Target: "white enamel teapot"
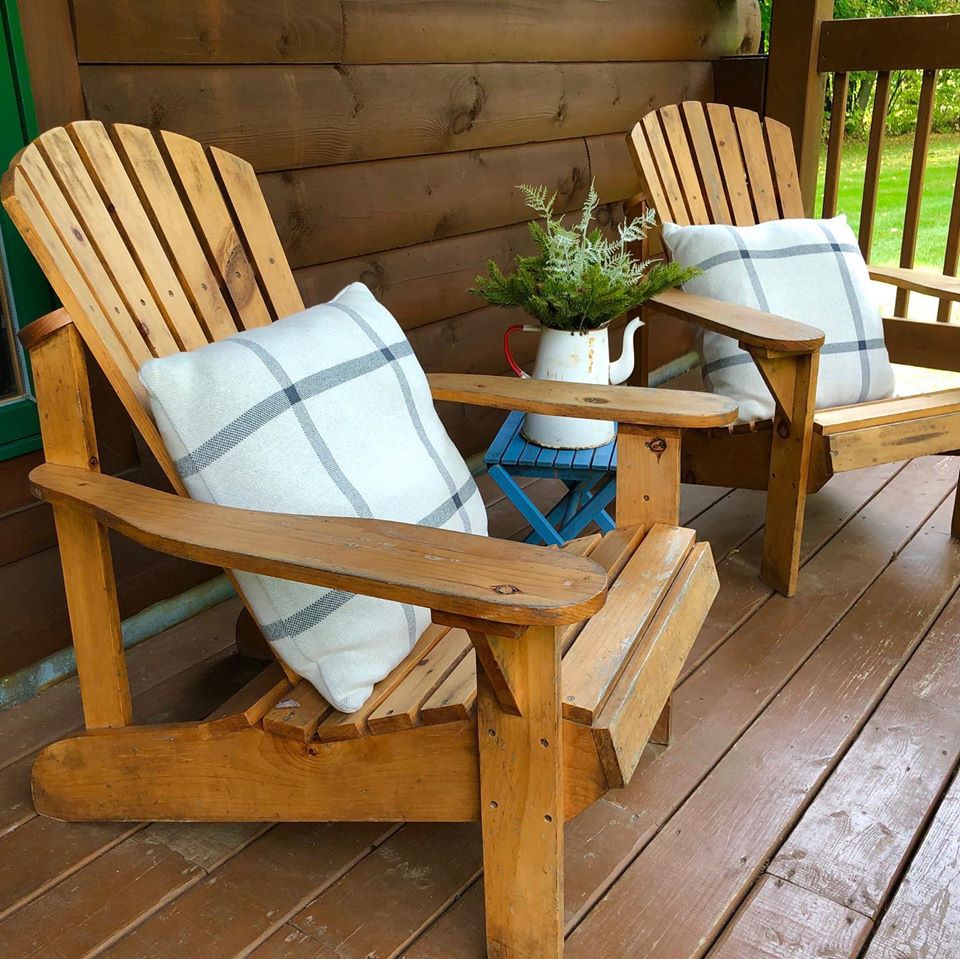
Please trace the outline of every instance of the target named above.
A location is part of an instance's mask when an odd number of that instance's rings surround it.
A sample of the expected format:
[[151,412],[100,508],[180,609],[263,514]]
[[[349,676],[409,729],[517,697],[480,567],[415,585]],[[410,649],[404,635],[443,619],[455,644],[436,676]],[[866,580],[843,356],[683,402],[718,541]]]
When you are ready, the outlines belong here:
[[[552,329],[535,324],[514,325],[505,330],[504,349],[510,368],[520,377],[528,377],[512,356],[509,345],[510,336],[516,332],[537,332],[541,336],[534,364],[533,377],[537,379],[608,385],[621,385],[632,373],[635,365],[634,336],[643,323],[639,318],[633,318],[624,329],[621,356],[616,362],[610,362],[608,327],[581,332]],[[614,422],[526,413],[522,433],[526,439],[540,446],[557,449],[583,449],[599,447],[613,440],[616,428]]]

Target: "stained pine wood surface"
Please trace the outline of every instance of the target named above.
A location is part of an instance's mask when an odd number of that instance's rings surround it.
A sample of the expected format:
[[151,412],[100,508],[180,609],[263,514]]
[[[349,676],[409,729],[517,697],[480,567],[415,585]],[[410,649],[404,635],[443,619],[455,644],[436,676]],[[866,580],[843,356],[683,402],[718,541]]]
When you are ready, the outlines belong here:
[[[763,537],[763,493],[685,487],[681,519],[712,543],[722,588],[674,692],[674,742],[668,750],[648,746],[629,788],[613,792],[566,825],[566,956],[780,959],[811,956],[940,959],[954,955],[960,920],[960,828],[956,786],[960,701],[960,548],[948,536],[957,460],[933,457],[840,475],[808,501],[799,592],[793,600],[774,595],[755,575]],[[385,825],[61,824],[34,815],[27,771],[37,748],[80,724],[79,696],[71,680],[0,716],[0,900],[0,956],[253,957],[258,959],[481,958],[484,932],[479,827],[473,824]],[[207,714],[260,668],[232,654],[236,603],[227,603],[135,649],[128,658],[134,710],[139,717],[167,721]],[[523,532],[517,513],[482,480],[495,533],[515,537]],[[526,487],[545,504],[558,494],[546,480]]]

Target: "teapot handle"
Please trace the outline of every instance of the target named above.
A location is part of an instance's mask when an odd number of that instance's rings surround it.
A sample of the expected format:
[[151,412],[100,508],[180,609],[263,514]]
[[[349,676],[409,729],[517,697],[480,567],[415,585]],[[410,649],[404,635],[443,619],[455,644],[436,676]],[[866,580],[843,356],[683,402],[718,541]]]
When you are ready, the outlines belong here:
[[509,342],[511,335],[518,331],[531,332],[540,332],[541,326],[533,324],[515,324],[507,328],[504,334],[503,346],[505,355],[508,363],[513,372],[520,378],[530,378],[528,374],[518,365],[511,352]]

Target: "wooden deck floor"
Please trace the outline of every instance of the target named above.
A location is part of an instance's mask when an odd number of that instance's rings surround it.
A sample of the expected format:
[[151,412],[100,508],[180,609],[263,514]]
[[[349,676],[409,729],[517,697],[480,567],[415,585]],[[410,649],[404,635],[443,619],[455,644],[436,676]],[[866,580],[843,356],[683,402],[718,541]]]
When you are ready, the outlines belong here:
[[[960,599],[960,550],[947,535],[958,460],[932,458],[840,476],[809,502],[800,593],[791,601],[773,595],[756,579],[764,497],[747,491],[686,489],[683,519],[714,545],[722,590],[675,693],[675,739],[668,750],[648,750],[630,788],[609,795],[566,827],[568,959],[642,957],[927,959],[960,956]],[[0,718],[0,958],[89,956],[290,959],[470,959],[483,955],[479,828],[473,825],[68,825],[34,816],[27,777],[36,748],[79,725],[76,683],[66,681]],[[228,603],[134,649],[129,657],[138,717],[159,720],[200,718],[259,669],[232,654],[232,629],[238,606]],[[492,526],[499,535],[517,534],[520,520],[505,501],[491,503]],[[549,499],[550,484],[537,483],[532,492]]]

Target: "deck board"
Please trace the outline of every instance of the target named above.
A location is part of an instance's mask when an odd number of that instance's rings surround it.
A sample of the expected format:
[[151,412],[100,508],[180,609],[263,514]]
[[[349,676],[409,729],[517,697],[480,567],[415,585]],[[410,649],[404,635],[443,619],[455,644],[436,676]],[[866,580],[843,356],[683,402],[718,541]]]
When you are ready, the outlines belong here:
[[[722,589],[674,696],[675,736],[670,749],[648,748],[630,788],[611,793],[566,826],[568,957],[645,955],[655,959],[826,956],[894,957],[908,944],[919,958],[951,955],[940,939],[958,931],[959,788],[946,790],[960,760],[959,599],[950,601],[960,581],[960,551],[946,534],[957,460],[933,458],[841,475],[809,501],[799,596],[789,601],[771,593],[757,578],[764,499],[755,492],[685,487],[681,515],[715,546]],[[0,716],[0,854],[29,864],[0,875],[2,956],[237,957],[300,959],[405,956],[411,959],[479,959],[483,954],[479,829],[472,825],[170,825],[84,826],[51,823],[32,814],[26,772],[37,748],[75,728],[81,720],[75,683],[67,682]],[[140,715],[170,716],[204,702],[217,662],[229,663],[236,604],[225,604],[130,652],[132,682]],[[495,535],[523,536],[523,522],[490,483],[481,483]],[[823,825],[845,803],[856,808],[856,827],[833,833]],[[561,494],[554,481],[536,481],[528,491],[543,506]],[[222,665],[221,700],[244,681]],[[890,739],[896,756],[885,776],[876,769]],[[954,895],[948,902],[925,877],[929,872]],[[868,844],[889,829],[888,847]]]
[[[805,805],[810,801],[941,607],[960,582],[960,549],[941,549],[945,536],[919,536],[905,548],[853,610],[816,650],[674,816],[670,818],[571,937],[567,949],[568,959],[592,956],[596,942],[603,942],[611,955],[643,954],[643,943],[657,942],[658,953],[676,959],[700,956],[704,939],[711,940],[719,933]],[[882,655],[877,655],[877,622],[891,622],[897,628]],[[930,533],[948,531],[952,504],[945,504],[927,527]],[[668,874],[674,881],[670,894],[665,896],[659,881]]]
[[960,820],[960,778],[956,778],[936,813],[919,850],[908,872],[866,953],[866,959],[955,959],[960,943]]

